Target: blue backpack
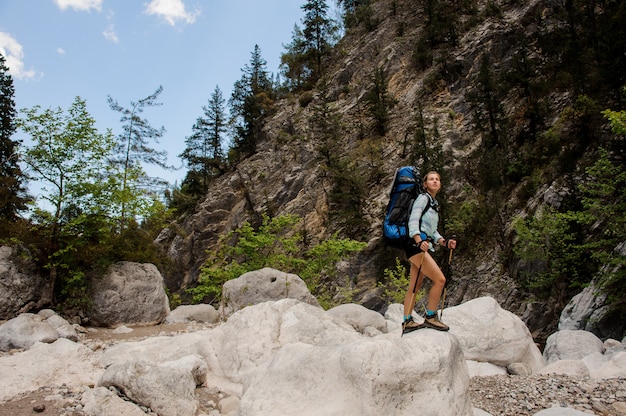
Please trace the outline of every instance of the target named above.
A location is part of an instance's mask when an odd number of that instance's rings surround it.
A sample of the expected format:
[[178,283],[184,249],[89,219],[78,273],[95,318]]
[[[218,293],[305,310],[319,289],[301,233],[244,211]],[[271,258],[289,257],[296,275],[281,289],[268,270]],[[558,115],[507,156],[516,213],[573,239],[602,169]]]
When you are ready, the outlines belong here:
[[[413,166],[404,166],[396,170],[390,191],[389,199],[383,224],[383,234],[385,242],[389,245],[394,247],[403,248],[406,242],[410,240],[408,226],[409,219],[413,205],[418,195],[425,192],[418,168]],[[423,216],[430,206],[428,203],[421,216]]]

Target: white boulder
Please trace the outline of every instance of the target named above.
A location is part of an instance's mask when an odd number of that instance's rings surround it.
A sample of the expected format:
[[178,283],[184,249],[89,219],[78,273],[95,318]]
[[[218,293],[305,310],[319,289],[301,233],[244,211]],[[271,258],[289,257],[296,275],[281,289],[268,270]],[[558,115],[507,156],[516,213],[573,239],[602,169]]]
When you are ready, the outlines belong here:
[[300,416],[335,415],[350,416],[394,414],[398,416],[419,414],[424,416],[439,415],[472,416],[473,412],[469,396],[469,377],[459,342],[449,334],[425,329],[420,337],[416,333],[400,338],[367,338],[339,345],[319,346],[297,343],[288,344],[279,350],[267,366],[259,369],[254,377],[246,384],[239,409],[239,416],[283,415],[296,413]]
[[227,281],[223,286],[222,295],[223,303],[221,311],[225,319],[235,312],[246,307],[268,301],[275,301],[287,298],[295,299],[315,306],[319,306],[317,300],[310,292],[304,281],[297,275],[283,272],[272,268],[265,268],[258,270],[249,272],[242,275],[238,278]]
[[480,297],[459,305],[445,309],[442,320],[450,326],[450,332],[458,338],[465,355],[466,359],[482,362],[488,362],[505,368],[512,363],[523,363],[534,372],[545,366],[541,353],[534,341],[528,329],[521,319],[512,313],[501,308],[495,299],[488,297]]
[[112,365],[106,369],[99,380],[98,385],[104,387],[114,386],[120,390],[128,397],[135,402],[148,407],[161,416],[195,416],[198,407],[198,403],[194,396],[196,385],[193,375],[187,369],[169,366],[159,366],[144,362],[135,361]]
[[589,378],[590,374],[589,368],[586,365],[582,360],[560,360],[548,364],[548,365],[540,370],[539,371],[540,374],[556,374],[567,375],[583,379]]
[[38,342],[47,343],[51,343],[55,341],[60,337],[56,330],[43,316],[30,313],[23,313],[1,325],[0,326],[0,351],[8,351],[12,349],[27,349]]
[[13,318],[22,312],[29,310],[32,306],[36,304],[40,296],[44,283],[43,279],[38,272],[34,262],[28,258],[32,257],[24,248],[2,245],[0,248],[0,300],[0,320],[4,320]]
[[372,328],[377,331],[383,333],[387,333],[387,322],[384,317],[384,316],[377,312],[366,308],[361,305],[351,303],[339,305],[327,311],[328,314],[347,323],[359,332],[365,334],[368,328]]
[[626,378],[626,352],[618,352],[611,357],[608,361],[598,368],[591,372],[591,377],[595,379],[623,378]]
[[596,336],[589,332],[581,330],[562,330],[556,332],[548,337],[546,341],[546,345],[544,349],[543,356],[548,363],[560,360],[579,360],[590,354],[597,352],[604,352],[603,342]]
[[91,286],[90,294],[92,303],[92,307],[89,312],[89,319],[92,325],[114,327],[121,325],[153,325],[161,323],[170,312],[169,301],[164,288],[164,282],[162,276],[156,267],[151,263],[118,262],[110,267],[107,273],[101,277],[93,277],[90,282]]
[[102,416],[106,415],[127,416],[145,416],[145,414],[138,406],[133,403],[123,399],[106,388],[102,387],[98,387],[86,391],[82,398],[83,411],[90,416]]
[[59,386],[63,384],[70,386],[94,386],[103,370],[96,362],[93,351],[85,346],[66,339],[61,338],[51,344],[43,343],[35,343],[29,350],[6,356],[0,357],[0,402],[22,393],[36,390],[44,386]]
[[219,319],[219,313],[211,304],[198,304],[196,305],[181,305],[179,306],[169,313],[164,322],[170,324],[195,322],[206,323],[216,323]]

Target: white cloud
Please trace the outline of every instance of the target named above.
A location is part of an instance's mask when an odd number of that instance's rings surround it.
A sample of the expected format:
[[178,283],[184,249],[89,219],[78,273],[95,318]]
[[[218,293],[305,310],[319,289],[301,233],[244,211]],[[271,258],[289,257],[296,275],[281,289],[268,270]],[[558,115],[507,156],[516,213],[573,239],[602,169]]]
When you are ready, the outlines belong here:
[[24,54],[22,50],[22,45],[14,38],[9,34],[4,32],[0,32],[0,52],[5,58],[5,64],[9,70],[7,72],[17,79],[33,79],[38,74],[33,70],[26,70],[24,66]]
[[175,26],[177,22],[181,21],[188,24],[191,24],[195,22],[196,18],[200,12],[199,11],[191,12],[187,11],[182,0],[151,0],[147,6],[145,12],[150,15],[156,15],[161,17],[172,26]]
[[103,31],[104,38],[114,43],[119,43],[119,39],[116,32],[115,27],[112,23]]
[[63,48],[59,47],[56,50],[56,52],[60,55],[65,55],[66,53],[66,52]]
[[73,8],[76,11],[89,11],[92,9],[99,11],[101,10],[102,0],[54,0],[55,4],[62,10],[64,10],[69,7]]

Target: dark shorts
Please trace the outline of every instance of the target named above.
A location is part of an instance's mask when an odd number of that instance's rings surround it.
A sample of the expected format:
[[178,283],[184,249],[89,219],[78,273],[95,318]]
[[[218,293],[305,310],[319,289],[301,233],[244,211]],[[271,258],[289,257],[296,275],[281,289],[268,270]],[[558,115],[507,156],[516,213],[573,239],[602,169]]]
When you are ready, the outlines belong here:
[[409,259],[415,255],[421,253],[422,253],[422,251],[417,244],[414,239],[410,239],[405,242],[404,247],[403,246],[407,259]]

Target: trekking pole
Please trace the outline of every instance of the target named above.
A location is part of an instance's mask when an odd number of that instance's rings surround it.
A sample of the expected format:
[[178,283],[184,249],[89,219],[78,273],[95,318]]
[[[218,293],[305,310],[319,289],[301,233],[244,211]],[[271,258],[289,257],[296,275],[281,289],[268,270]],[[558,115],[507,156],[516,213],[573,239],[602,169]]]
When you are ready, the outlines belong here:
[[[446,269],[446,282],[444,286],[441,304],[441,308],[440,319],[443,319],[443,311],[445,307],[445,302],[446,294],[447,290],[448,278],[450,274],[450,268],[453,251],[454,249],[450,248],[449,251],[448,261]],[[454,239],[454,237],[451,238]]]

